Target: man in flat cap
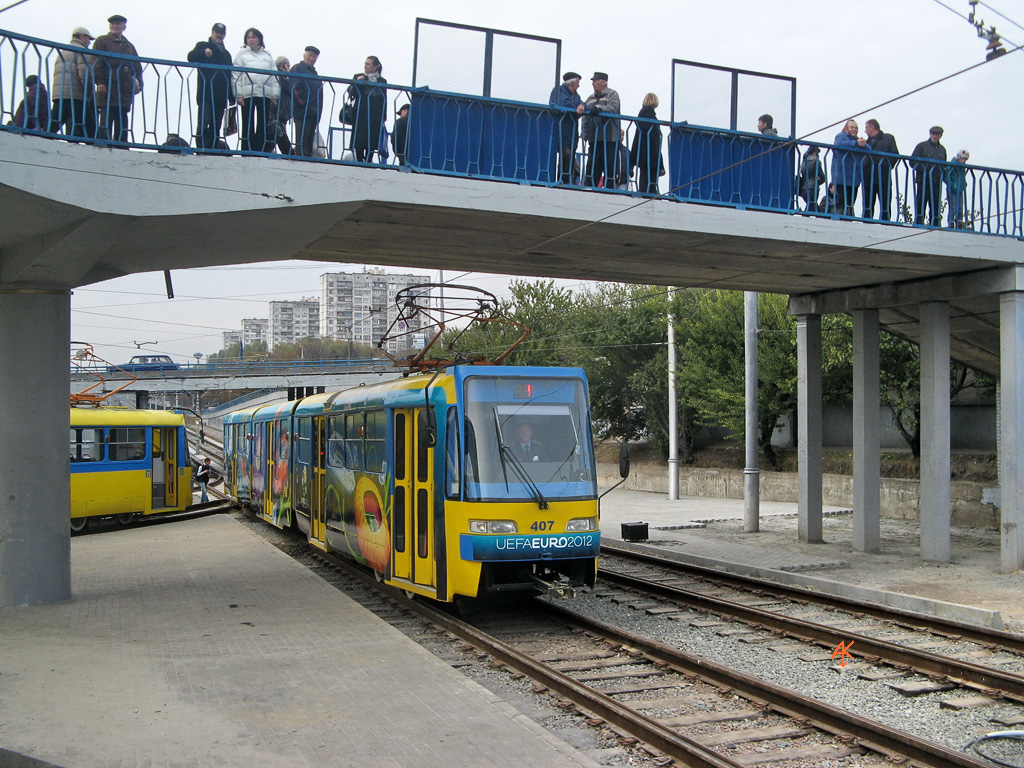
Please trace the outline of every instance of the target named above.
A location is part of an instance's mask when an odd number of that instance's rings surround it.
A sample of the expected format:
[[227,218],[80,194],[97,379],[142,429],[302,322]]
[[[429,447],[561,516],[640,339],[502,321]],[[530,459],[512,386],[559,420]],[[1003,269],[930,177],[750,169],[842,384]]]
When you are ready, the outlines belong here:
[[94,38],[86,28],[79,26],[72,31],[70,49],[57,50],[52,87],[53,108],[51,112],[50,131],[57,134],[63,127],[67,136],[96,138],[96,109],[94,97],[95,83],[92,74],[94,56],[84,53]]
[[559,118],[559,143],[560,183],[565,184],[576,184],[579,180],[579,168],[575,158],[578,141],[577,121],[585,109],[583,102],[578,93],[581,77],[578,73],[570,71],[563,75],[562,84],[554,88],[551,93],[549,103],[553,106],[561,108]]
[[306,157],[314,157],[316,148],[314,145],[323,106],[322,85],[315,67],[320,51],[315,46],[309,45],[304,50],[303,59],[291,68],[291,72],[309,77],[291,77],[292,115],[299,140],[299,154]]
[[934,126],[929,130],[929,139],[921,142],[913,149],[911,164],[914,170],[915,206],[915,224],[925,224],[925,208],[930,209],[927,222],[932,226],[941,226],[941,190],[944,166],[940,165],[947,160],[946,150],[940,142],[943,132],[942,127]]
[[619,120],[607,115],[620,113],[620,98],[617,92],[608,87],[608,74],[598,71],[591,78],[594,91],[584,104],[584,138],[590,145],[590,155],[588,159],[586,171],[586,185],[597,186],[604,179],[603,186],[608,189],[615,189],[617,176],[619,156],[620,125]]
[[[138,61],[115,60],[102,55],[97,57],[95,70],[97,103],[100,113],[100,125],[106,128],[107,138],[115,142],[128,142],[128,114],[131,109],[134,96],[142,90],[143,74],[142,64]],[[95,39],[92,50],[138,57],[136,47],[123,35],[127,21],[124,16],[115,14],[108,19],[109,33]]]
[[216,147],[220,127],[228,103],[233,102],[230,71],[209,65],[231,66],[232,56],[225,46],[226,26],[221,23],[215,23],[212,28],[211,35],[208,41],[199,41],[187,57],[188,61],[197,64],[197,86],[196,97],[198,109],[198,116],[196,128],[196,141],[198,149],[211,149]]

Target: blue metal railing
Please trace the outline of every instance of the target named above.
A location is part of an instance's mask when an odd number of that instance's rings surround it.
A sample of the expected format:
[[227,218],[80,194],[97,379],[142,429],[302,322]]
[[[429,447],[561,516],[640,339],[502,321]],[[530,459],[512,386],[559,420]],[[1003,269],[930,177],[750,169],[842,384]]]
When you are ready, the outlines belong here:
[[[680,201],[842,219],[875,219],[919,227],[952,227],[993,235],[1024,237],[1024,176],[1020,172],[875,153],[728,130],[617,115],[602,115],[594,132],[567,110],[543,105],[338,78],[120,56],[0,31],[0,126],[5,130],[103,145],[182,153],[270,155],[291,148],[306,160],[404,168],[416,172],[660,197]],[[211,148],[200,127],[210,110],[227,105],[210,83],[220,77],[251,85],[251,95],[239,109],[238,130],[217,145]],[[94,96],[98,84],[112,94],[128,71],[143,86],[136,94],[126,74],[120,100],[102,107]],[[127,108],[124,142],[111,135],[112,110]],[[392,142],[398,106],[411,105],[401,142]],[[820,150],[812,172],[803,172],[810,147]],[[567,116],[574,130],[560,129]],[[571,157],[573,169],[559,167]],[[27,87],[29,75],[38,81]]]

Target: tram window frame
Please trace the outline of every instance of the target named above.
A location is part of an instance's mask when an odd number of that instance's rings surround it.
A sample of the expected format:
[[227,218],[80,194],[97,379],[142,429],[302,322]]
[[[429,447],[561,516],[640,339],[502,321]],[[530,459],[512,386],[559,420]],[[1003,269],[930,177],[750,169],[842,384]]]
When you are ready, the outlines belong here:
[[364,454],[362,442],[365,429],[363,412],[345,414],[344,421],[344,466],[349,469],[358,470],[363,469],[363,460]]
[[111,427],[107,433],[108,457],[111,462],[141,461],[145,459],[147,446],[146,434],[147,430],[145,427]]
[[370,473],[377,474],[383,474],[386,461],[387,413],[383,410],[365,412],[363,440],[365,470]]
[[[98,462],[104,460],[104,437],[103,428],[89,427],[70,428],[70,461],[74,463],[85,462]],[[84,439],[91,431],[91,440]]]
[[427,409],[418,411],[416,448],[417,452],[416,467],[416,481],[423,484],[429,480],[429,450],[432,446],[428,430],[429,424]]
[[302,417],[297,420],[297,436],[296,454],[298,462],[307,465],[311,464],[312,460],[312,417]]
[[328,436],[327,445],[327,466],[332,467],[341,468],[345,467],[344,417],[340,415],[328,417],[327,423]]
[[447,499],[456,500],[460,498],[461,480],[461,466],[460,462],[461,454],[459,448],[459,421],[456,407],[449,407],[446,419],[445,480],[445,495]]

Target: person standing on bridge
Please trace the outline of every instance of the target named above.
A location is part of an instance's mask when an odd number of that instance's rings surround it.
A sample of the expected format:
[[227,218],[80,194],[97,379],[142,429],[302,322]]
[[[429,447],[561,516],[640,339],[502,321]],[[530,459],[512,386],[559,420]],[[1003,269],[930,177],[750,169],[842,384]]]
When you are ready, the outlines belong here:
[[371,84],[386,84],[387,80],[382,77],[382,64],[377,56],[369,56],[364,60],[364,72],[353,75],[354,83],[348,88],[347,95],[355,105],[354,120],[350,147],[354,152],[356,162],[365,162],[372,159],[372,153],[379,150],[382,125],[387,116],[386,92],[384,88],[375,87]]
[[944,131],[940,126],[933,126],[929,132],[929,139],[918,144],[913,151],[911,163],[914,170],[915,208],[915,224],[925,224],[925,208],[928,208],[928,225],[937,227],[941,225],[941,190],[943,174],[943,164],[947,159],[946,150],[940,141]]
[[966,225],[965,217],[966,209],[967,170],[966,164],[970,156],[968,150],[964,149],[957,153],[952,164],[945,167],[944,180],[946,184],[947,194],[948,228],[964,229]]
[[769,136],[778,136],[778,132],[774,125],[774,120],[772,115],[768,114],[764,114],[757,120],[757,128],[759,133]]
[[604,188],[615,189],[618,175],[619,148],[621,128],[618,118],[606,116],[621,114],[621,104],[619,95],[615,90],[608,88],[608,76],[605,72],[596,71],[591,79],[594,91],[584,104],[584,136],[590,147],[590,154],[587,164],[586,173],[587,185],[595,187],[604,179]]
[[836,148],[833,152],[831,172],[836,194],[836,213],[850,217],[855,216],[854,207],[858,189],[863,179],[863,158],[859,150],[870,150],[866,139],[858,136],[858,123],[853,120],[848,120],[843,130],[836,136],[834,143]]
[[[126,143],[128,136],[128,114],[132,107],[135,95],[141,92],[143,85],[143,71],[141,62],[116,59],[98,55],[94,72],[100,125],[105,128],[106,138],[114,142]],[[96,38],[93,44],[93,50],[137,57],[138,53],[135,47],[123,34],[126,27],[126,17],[116,14],[108,18],[109,33]]]
[[880,220],[886,221],[890,220],[891,190],[891,171],[897,159],[886,155],[898,155],[899,151],[894,137],[881,131],[878,121],[874,119],[867,119],[865,126],[868,146],[876,153],[885,153],[885,155],[874,155],[866,157],[863,162],[863,218],[870,219],[874,218],[874,199],[878,197],[880,208]]
[[553,88],[549,100],[550,105],[561,108],[558,118],[559,132],[559,144],[560,182],[567,185],[579,183],[579,167],[575,157],[578,140],[578,120],[585,108],[582,99],[578,94],[581,77],[578,73],[569,71],[564,74],[562,84]]
[[57,133],[63,127],[68,136],[96,138],[96,110],[94,98],[95,83],[92,74],[93,56],[83,53],[94,38],[84,26],[73,29],[69,49],[60,49],[56,51],[53,80],[53,107],[51,111],[50,132]]
[[[630,176],[634,168],[639,168],[639,191],[646,195],[659,195],[659,177],[662,172],[662,133],[660,123],[636,123],[634,136],[629,156]],[[657,121],[655,109],[660,104],[656,94],[649,93],[644,97],[638,117]]]
[[212,470],[210,457],[206,457],[203,463],[198,469],[196,473],[196,479],[200,486],[201,494],[200,503],[206,503],[209,501],[208,492],[208,486],[212,478]]
[[308,76],[291,78],[291,91],[292,115],[296,128],[296,136],[300,155],[307,157],[315,157],[317,131],[323,108],[322,83],[314,66],[320,53],[319,49],[310,45],[305,47],[302,60],[292,67],[291,73]]
[[232,91],[231,83],[232,75],[230,71],[207,65],[231,66],[232,57],[225,47],[226,26],[220,22],[213,25],[211,35],[208,41],[200,41],[188,55],[188,61],[197,64],[197,85],[196,96],[198,111],[196,138],[197,147],[201,149],[212,149],[216,147],[220,128],[227,105],[231,99]]
[[263,34],[257,28],[248,28],[244,36],[245,45],[234,57],[233,66],[264,72],[233,72],[233,88],[237,104],[241,107],[242,130],[241,135],[241,147],[243,151],[256,152],[269,152],[273,147],[273,136],[269,121],[280,96],[280,85],[278,76],[271,73],[276,71],[274,56],[265,48]]

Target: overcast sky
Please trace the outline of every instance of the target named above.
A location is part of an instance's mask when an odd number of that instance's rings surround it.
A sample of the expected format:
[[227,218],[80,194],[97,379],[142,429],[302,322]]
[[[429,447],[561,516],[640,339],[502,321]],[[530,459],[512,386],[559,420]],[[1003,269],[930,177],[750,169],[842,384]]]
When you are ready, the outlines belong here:
[[[182,61],[197,41],[206,39],[214,21],[227,24],[227,47],[233,53],[241,47],[244,29],[253,25],[263,32],[268,51],[296,62],[308,43],[322,50],[317,66],[320,74],[347,77],[360,70],[366,55],[378,55],[390,83],[411,84],[416,17],[420,17],[562,39],[562,67],[584,74],[583,93],[594,70],[608,72],[610,86],[620,93],[624,114],[636,114],[648,90],[661,96],[660,119],[670,118],[672,58],[796,77],[797,81],[797,134],[830,143],[846,117],[876,118],[907,155],[935,123],[945,127],[943,142],[950,154],[969,148],[973,165],[1024,170],[1024,106],[1019,98],[1024,52],[1019,52],[884,107],[871,107],[984,60],[985,44],[966,21],[932,0],[866,0],[856,3],[821,0],[692,2],[688,0],[653,0],[632,4],[602,0],[558,4],[533,0],[498,3],[387,0],[378,3],[274,2],[267,0],[174,1],[125,0],[31,0],[0,15],[0,29],[67,43],[73,27],[84,24],[95,36],[107,32],[106,18],[116,12],[128,17],[126,34],[142,55]],[[359,270],[362,266],[292,263],[174,272],[175,300],[166,301],[160,274],[139,275],[79,289],[73,298],[73,339],[92,342],[107,359],[128,359],[137,342],[160,342],[144,346],[184,359],[219,350],[222,330],[239,328],[242,317],[267,316],[267,301],[318,295],[318,276],[326,271]],[[1024,0],[997,0],[978,6],[978,15],[1013,44],[1024,43]],[[506,294],[506,278],[474,274],[464,279],[501,295]],[[971,11],[967,0],[942,0],[965,17]],[[534,77],[534,70],[524,63],[523,76]]]

